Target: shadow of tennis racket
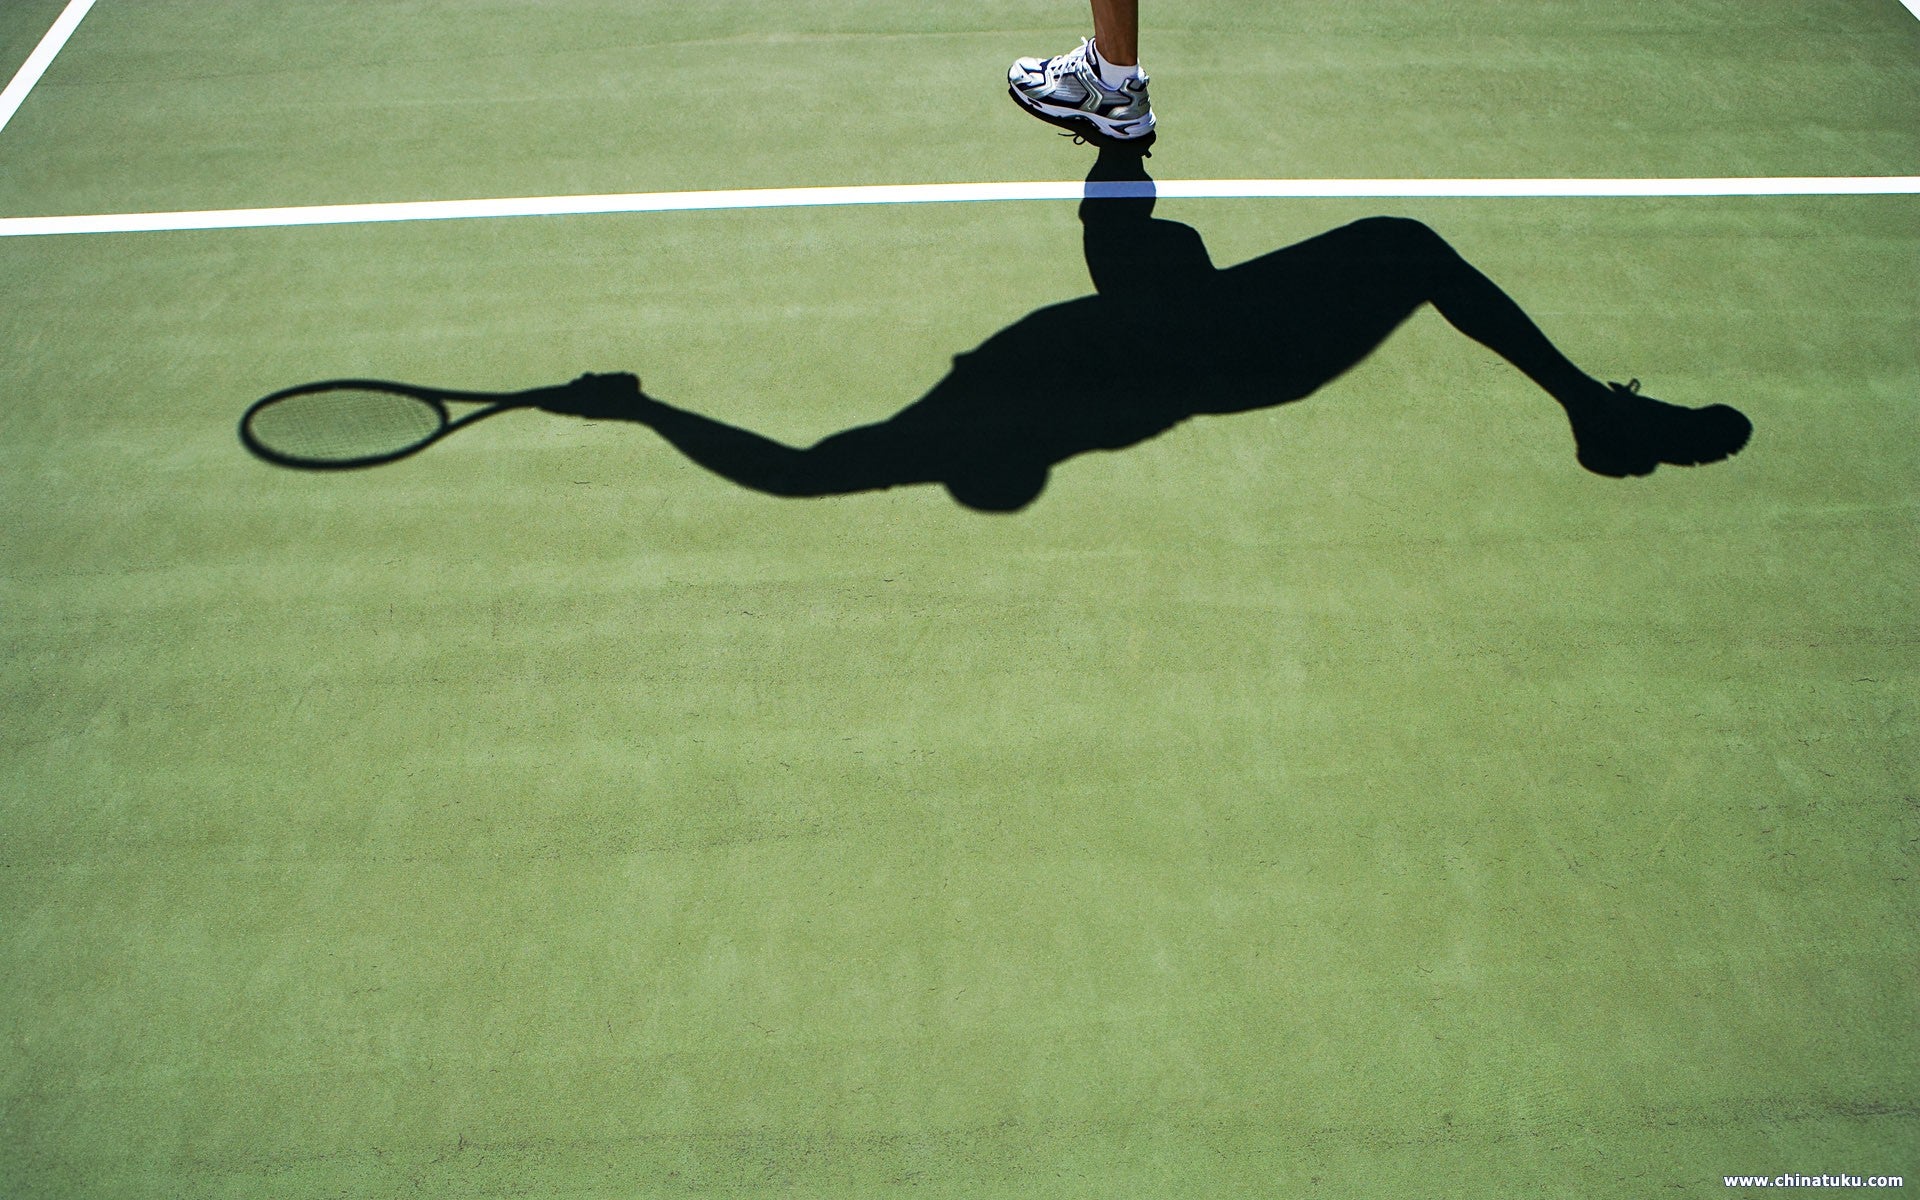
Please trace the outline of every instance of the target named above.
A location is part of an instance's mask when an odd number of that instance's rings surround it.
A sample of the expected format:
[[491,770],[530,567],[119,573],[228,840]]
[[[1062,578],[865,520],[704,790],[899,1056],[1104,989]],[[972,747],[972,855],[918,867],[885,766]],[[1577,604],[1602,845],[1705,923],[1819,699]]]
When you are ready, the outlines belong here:
[[[372,467],[408,457],[463,428],[508,410],[553,405],[576,408],[568,402],[598,377],[589,375],[566,385],[509,393],[483,393],[430,388],[380,380],[332,380],[301,385],[268,395],[250,406],[239,422],[239,440],[257,457],[284,467],[315,470],[334,470]],[[456,415],[452,406],[473,409]]]

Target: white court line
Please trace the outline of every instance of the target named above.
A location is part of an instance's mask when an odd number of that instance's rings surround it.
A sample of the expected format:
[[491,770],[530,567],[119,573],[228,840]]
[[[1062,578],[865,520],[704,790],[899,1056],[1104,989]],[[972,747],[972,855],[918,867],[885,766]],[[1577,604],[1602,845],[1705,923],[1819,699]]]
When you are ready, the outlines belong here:
[[431,201],[170,212],[0,218],[0,237],[201,230],[512,217],[799,207],[1132,197],[1155,195],[1164,198],[1492,198],[1711,197],[1920,194],[1920,176],[1802,177],[1624,179],[1171,180],[1152,183],[1031,182],[883,185]]
[[96,0],[71,0],[5,89],[0,92],[0,129],[4,129]]
[[1920,17],[1920,0],[1901,0],[1901,2],[1908,11],[1917,17]]

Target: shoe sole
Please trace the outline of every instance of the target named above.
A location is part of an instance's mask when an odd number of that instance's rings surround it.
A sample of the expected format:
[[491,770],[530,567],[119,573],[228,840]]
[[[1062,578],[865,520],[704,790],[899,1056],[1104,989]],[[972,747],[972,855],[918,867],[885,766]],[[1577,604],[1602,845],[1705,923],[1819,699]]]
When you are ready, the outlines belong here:
[[1023,111],[1034,117],[1068,131],[1078,138],[1100,148],[1131,150],[1146,154],[1156,139],[1156,131],[1152,129],[1141,135],[1130,138],[1117,137],[1105,131],[1092,118],[1085,115],[1060,115],[1039,107],[1022,96],[1016,87],[1010,84],[1007,93]]

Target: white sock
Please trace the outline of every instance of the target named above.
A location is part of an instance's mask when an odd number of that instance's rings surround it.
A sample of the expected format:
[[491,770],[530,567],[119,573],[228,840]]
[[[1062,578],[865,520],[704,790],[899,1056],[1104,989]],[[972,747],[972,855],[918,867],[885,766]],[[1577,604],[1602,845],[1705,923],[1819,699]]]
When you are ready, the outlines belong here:
[[1097,43],[1091,43],[1093,59],[1101,82],[1109,88],[1118,88],[1131,79],[1139,77],[1142,73],[1138,64],[1122,66],[1110,63],[1098,54]]

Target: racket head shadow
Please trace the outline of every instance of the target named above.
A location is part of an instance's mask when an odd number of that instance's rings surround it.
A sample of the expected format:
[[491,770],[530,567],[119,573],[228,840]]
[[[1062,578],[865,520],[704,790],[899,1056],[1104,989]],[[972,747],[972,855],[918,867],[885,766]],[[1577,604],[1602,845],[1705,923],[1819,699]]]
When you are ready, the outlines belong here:
[[239,437],[249,451],[270,463],[318,471],[376,466],[417,453],[450,431],[453,425],[440,392],[382,381],[338,380],[301,385],[268,395],[252,404],[240,420]]

